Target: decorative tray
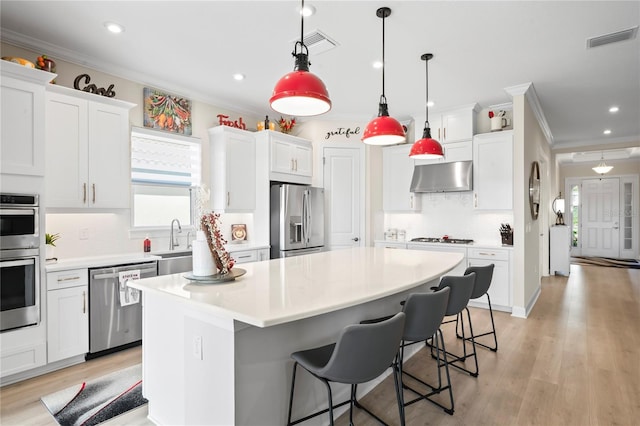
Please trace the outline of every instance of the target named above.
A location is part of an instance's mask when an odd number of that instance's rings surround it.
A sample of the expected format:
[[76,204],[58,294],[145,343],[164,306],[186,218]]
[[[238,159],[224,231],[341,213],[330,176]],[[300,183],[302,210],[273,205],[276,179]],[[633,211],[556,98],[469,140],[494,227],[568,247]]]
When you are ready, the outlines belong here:
[[217,284],[232,281],[241,276],[247,273],[245,269],[233,267],[227,274],[217,274],[206,276],[197,276],[193,275],[192,271],[187,273],[183,274],[183,277],[191,281],[195,284]]

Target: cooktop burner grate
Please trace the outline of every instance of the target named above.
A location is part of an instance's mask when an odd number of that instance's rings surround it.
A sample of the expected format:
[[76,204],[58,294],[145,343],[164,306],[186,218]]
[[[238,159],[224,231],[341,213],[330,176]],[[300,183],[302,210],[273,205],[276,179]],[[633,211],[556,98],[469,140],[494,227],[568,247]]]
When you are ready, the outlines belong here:
[[416,238],[412,238],[411,242],[433,242],[438,243],[459,244],[469,244],[473,243],[473,239],[458,239],[448,238],[424,237],[420,237]]

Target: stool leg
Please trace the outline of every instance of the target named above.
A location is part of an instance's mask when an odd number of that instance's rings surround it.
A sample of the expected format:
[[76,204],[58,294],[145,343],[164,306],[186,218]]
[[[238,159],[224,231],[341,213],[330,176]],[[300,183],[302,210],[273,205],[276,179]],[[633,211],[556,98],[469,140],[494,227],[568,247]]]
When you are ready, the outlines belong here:
[[[442,343],[442,348],[444,363],[445,371],[447,380],[451,406],[449,409],[444,408],[445,412],[453,416],[454,410],[454,402],[451,382],[450,377],[449,368],[445,343],[442,332],[439,328],[436,333],[441,337],[439,338]],[[438,368],[438,372],[440,375],[440,368]]]
[[325,384],[327,388],[329,404],[329,413],[330,419],[329,417],[330,422],[330,426],[333,426],[334,424],[333,408],[332,393],[330,385],[328,381],[323,379],[322,380]]
[[396,355],[396,358],[392,366],[394,378],[394,383],[399,412],[401,426],[405,426],[405,421],[404,402],[402,393],[403,393],[401,381],[401,375],[397,374],[400,371],[398,355]]
[[[473,356],[475,363],[475,373],[470,373],[473,377],[477,377],[479,372],[477,356],[475,339],[473,329],[470,313],[467,307],[465,307],[465,309],[469,323],[470,332],[473,351],[474,352],[468,356],[474,355]],[[464,344],[465,348],[466,346],[466,341],[463,340]],[[465,356],[466,358],[466,353]]]
[[296,373],[298,363],[294,362],[292,378],[290,397],[288,413],[288,418],[287,425],[290,426],[291,424],[292,407],[293,401],[294,390]]
[[498,348],[498,345],[496,332],[493,314],[490,297],[488,293],[489,292],[486,293],[487,297],[489,306],[491,322],[492,326],[492,333],[494,338],[494,342],[495,344],[494,348],[488,348],[491,350],[495,352],[497,352]]

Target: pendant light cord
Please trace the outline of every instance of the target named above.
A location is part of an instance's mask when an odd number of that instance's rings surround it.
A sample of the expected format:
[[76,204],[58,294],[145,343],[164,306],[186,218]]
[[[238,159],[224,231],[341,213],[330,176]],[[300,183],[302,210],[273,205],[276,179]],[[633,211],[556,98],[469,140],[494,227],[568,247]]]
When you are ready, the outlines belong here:
[[426,70],[425,74],[426,78],[425,79],[426,83],[426,87],[425,114],[425,128],[429,127],[428,112],[428,103],[429,99],[428,94],[428,64],[429,60],[428,57],[425,61]]
[[300,42],[303,47],[304,45],[303,41],[304,27],[304,0],[302,0],[301,3],[301,8],[300,12],[301,16],[301,33]]
[[385,87],[385,69],[386,65],[385,56],[385,25],[386,13],[383,13],[382,20],[382,77],[382,93],[380,101],[381,105],[382,103],[386,104]]

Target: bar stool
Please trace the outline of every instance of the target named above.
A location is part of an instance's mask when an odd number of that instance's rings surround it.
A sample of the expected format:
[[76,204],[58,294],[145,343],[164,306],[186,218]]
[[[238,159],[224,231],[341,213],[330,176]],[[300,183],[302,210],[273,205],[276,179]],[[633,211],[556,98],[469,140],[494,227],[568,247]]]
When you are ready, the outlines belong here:
[[[312,349],[296,352],[291,355],[294,361],[288,416],[288,425],[294,425],[302,422],[329,411],[330,425],[334,424],[333,409],[350,403],[349,418],[353,425],[353,406],[362,409],[381,423],[385,424],[381,419],[359,403],[356,397],[357,385],[371,380],[379,376],[391,365],[393,370],[395,387],[401,425],[405,424],[401,392],[399,388],[398,366],[395,361],[404,329],[405,319],[405,314],[400,312],[390,318],[379,323],[348,325],[341,333],[336,343]],[[298,364],[315,377],[323,382],[327,388],[329,407],[295,421],[291,421],[296,371]],[[329,382],[351,384],[350,399],[334,406]]]
[[[432,287],[432,290],[440,290],[446,287],[451,289],[445,316],[455,316],[454,319],[443,321],[443,324],[452,322],[456,322],[456,329],[459,318],[462,326],[463,355],[457,355],[448,351],[444,353],[452,359],[448,360],[449,365],[467,373],[473,377],[477,377],[479,372],[475,342],[470,314],[467,306],[474,288],[476,274],[472,272],[467,275],[461,276],[444,276],[437,287]],[[457,363],[464,363],[466,359],[473,357],[475,364],[475,371],[470,370]],[[471,336],[466,339],[465,332],[463,311],[466,311]],[[467,354],[467,341],[470,340],[472,345],[473,351]],[[435,358],[433,345],[431,345],[431,356]]]
[[[498,345],[490,296],[488,292],[491,284],[495,264],[491,264],[484,266],[474,266],[468,267],[465,271],[465,275],[472,273],[476,273],[476,278],[473,292],[472,293],[470,299],[477,299],[486,294],[489,307],[492,330],[486,333],[476,334],[473,336],[475,340],[479,337],[490,335],[493,335],[494,345],[493,347],[487,345],[476,341],[476,345],[479,345],[495,352],[498,350]],[[456,323],[456,331],[458,339],[463,337],[458,332],[458,328]]]
[[[454,402],[444,339],[440,328],[447,309],[451,288],[446,287],[432,293],[417,293],[409,295],[405,302],[403,311],[406,315],[405,329],[400,351],[399,364],[401,377],[408,376],[431,389],[429,393],[423,393],[411,387],[402,380],[402,386],[418,396],[414,399],[404,402],[405,407],[421,400],[426,400],[440,407],[447,413],[452,415],[454,411]],[[432,339],[432,346],[435,345],[437,357],[438,381],[438,386],[430,384],[403,369],[404,353],[404,348],[411,345]],[[431,398],[435,395],[448,390],[450,402],[449,408]],[[446,385],[443,386],[441,367],[445,367],[446,379]]]

